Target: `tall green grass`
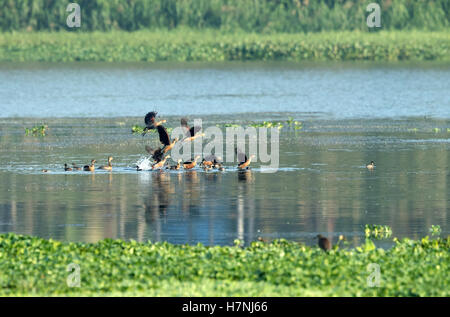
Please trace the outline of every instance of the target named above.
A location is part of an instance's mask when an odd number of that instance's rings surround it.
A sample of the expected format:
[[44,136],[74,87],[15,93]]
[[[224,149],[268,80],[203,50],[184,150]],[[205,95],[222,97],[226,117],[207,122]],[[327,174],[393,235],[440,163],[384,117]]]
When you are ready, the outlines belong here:
[[0,61],[44,61],[48,62],[87,61],[129,62],[140,61],[189,61],[278,60],[293,61],[314,60],[362,60],[385,61],[412,60],[449,60],[450,44],[450,34],[443,32],[378,32],[374,33],[354,32],[340,32],[297,34],[276,34],[266,35],[251,33],[236,33],[232,34],[209,30],[197,31],[176,29],[172,31],[105,32],[80,33],[68,32],[47,33],[43,32],[29,33],[0,33]]
[[[200,29],[211,28],[230,30],[243,30],[249,32],[267,33],[276,32],[310,32],[338,30],[354,30],[369,31],[365,21],[367,16],[366,7],[372,1],[364,0],[113,0],[51,0],[0,0],[0,30],[6,31],[19,30],[66,30],[67,6],[69,2],[77,2],[81,8],[81,30],[97,31],[122,30],[130,31],[159,28],[172,29],[181,26]],[[376,2],[381,5],[382,30],[446,30],[450,25],[450,2],[446,0],[384,0]]]

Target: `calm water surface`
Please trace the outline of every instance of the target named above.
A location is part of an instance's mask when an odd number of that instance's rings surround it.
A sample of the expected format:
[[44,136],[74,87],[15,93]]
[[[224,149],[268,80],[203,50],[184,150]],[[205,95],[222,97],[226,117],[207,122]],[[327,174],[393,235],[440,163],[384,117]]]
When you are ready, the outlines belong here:
[[[443,236],[449,234],[450,190],[450,88],[450,69],[443,67],[389,67],[361,66],[303,67],[250,65],[181,67],[83,66],[30,65],[26,66],[3,65],[0,69],[0,177],[0,232],[14,232],[64,240],[93,242],[106,237],[179,243],[230,244],[238,237],[247,243],[261,236],[268,239],[285,238],[312,244],[318,232],[335,239],[343,233],[353,245],[364,241],[364,224],[379,224],[392,226],[394,236],[416,238],[426,235],[431,225],[441,225]],[[303,123],[302,130],[282,129],[280,136],[280,167],[276,173],[261,173],[259,162],[252,163],[251,171],[239,174],[233,164],[228,164],[226,172],[205,172],[201,170],[168,172],[136,171],[134,167],[137,161],[145,156],[144,145],[158,145],[157,135],[140,136],[131,134],[131,126],[143,123],[142,115],[155,107],[174,128],[182,115],[202,119],[204,127],[226,123],[244,124],[266,120],[284,121],[291,116]],[[114,172],[63,172],[63,164],[74,162],[81,166],[95,158],[101,166],[109,155],[113,156]],[[24,129],[42,123],[50,126],[46,137],[25,136]],[[377,168],[371,173],[364,166],[373,159]]]

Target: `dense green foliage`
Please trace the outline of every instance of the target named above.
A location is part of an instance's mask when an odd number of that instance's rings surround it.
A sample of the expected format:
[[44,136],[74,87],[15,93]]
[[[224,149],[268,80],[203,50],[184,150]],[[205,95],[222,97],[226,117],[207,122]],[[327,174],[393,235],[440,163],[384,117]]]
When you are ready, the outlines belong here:
[[[81,6],[81,30],[91,30],[104,31],[118,29],[130,31],[145,29],[165,28],[170,29],[182,26],[193,28],[218,28],[228,30],[241,30],[255,32],[311,32],[337,30],[368,30],[366,19],[369,13],[365,10],[369,2],[364,0],[194,0],[79,0],[75,1],[67,0],[0,0],[0,30],[6,31],[17,30],[57,30],[66,29],[66,19],[69,14],[66,10],[68,3],[75,2]],[[450,2],[446,0],[385,0],[376,2],[381,5],[382,28],[391,30],[396,29],[442,30],[450,26],[449,18]]]
[[[311,248],[294,242],[278,240],[271,243],[255,242],[248,247],[232,246],[175,245],[167,243],[143,243],[108,239],[93,243],[69,243],[13,234],[1,234],[0,239],[0,295],[120,295],[185,296],[307,296],[311,295],[340,296],[450,296],[450,274],[450,237],[431,240],[427,237],[417,241],[408,240],[396,241],[394,247],[388,250],[379,249],[369,240],[363,245],[354,249],[334,249],[327,253],[316,247]],[[67,287],[67,280],[70,273],[66,270],[71,262],[80,265],[81,287]],[[368,287],[368,279],[372,271],[367,268],[370,263],[379,264],[381,276],[379,287]]]
[[52,33],[0,33],[0,61],[46,61],[50,62],[85,61],[131,62],[136,61],[188,61],[283,60],[293,61],[312,60],[373,60],[378,61],[417,60],[448,60],[450,56],[450,33],[440,32],[382,32],[372,33],[352,32],[297,34],[282,34],[266,35],[245,33],[225,34],[219,31],[205,31],[178,30],[157,32],[141,31],[137,32],[79,33],[68,32]]

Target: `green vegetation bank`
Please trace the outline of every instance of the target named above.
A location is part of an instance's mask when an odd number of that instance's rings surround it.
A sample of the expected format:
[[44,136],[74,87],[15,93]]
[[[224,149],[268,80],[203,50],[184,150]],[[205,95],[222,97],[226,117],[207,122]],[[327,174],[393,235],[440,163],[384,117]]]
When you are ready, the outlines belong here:
[[382,61],[418,61],[427,60],[450,61],[450,32],[408,32],[404,31],[368,33],[364,32],[341,32],[286,34],[226,33],[215,30],[203,30],[177,29],[170,31],[139,31],[130,33],[122,31],[106,32],[64,32],[0,33],[0,61],[9,62],[37,61],[42,62],[94,61],[121,62],[188,61],[245,61],[249,60],[272,61],[350,61],[359,60]]
[[[238,242],[233,246],[174,245],[169,243],[142,243],[108,239],[93,243],[70,243],[13,234],[1,234],[0,239],[0,296],[90,295],[161,296],[450,296],[450,274],[450,237],[445,238],[395,241],[394,247],[388,250],[376,248],[370,239],[363,245],[354,249],[334,249],[327,253],[316,247],[310,247],[284,240],[278,240],[271,243],[255,242],[247,247],[241,247]],[[66,281],[73,282],[67,269],[72,262],[80,266],[80,287],[69,287]],[[380,266],[379,287],[371,287],[368,281],[375,282],[371,277],[371,262]]]

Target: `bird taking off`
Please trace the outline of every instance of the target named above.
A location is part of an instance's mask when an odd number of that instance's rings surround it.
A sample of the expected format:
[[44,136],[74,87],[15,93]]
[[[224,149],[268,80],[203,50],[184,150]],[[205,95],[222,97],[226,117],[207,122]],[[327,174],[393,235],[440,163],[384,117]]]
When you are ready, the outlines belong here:
[[155,129],[158,126],[167,121],[165,120],[157,121],[155,120],[157,113],[158,112],[153,111],[147,113],[144,119],[146,126],[142,135],[144,136],[147,132],[149,130]]
[[186,137],[183,139],[183,143],[185,141],[192,141],[196,138],[199,137],[204,136],[204,133],[198,133],[200,132],[202,128],[197,126],[189,127],[186,118],[182,118],[181,121],[181,126],[186,129],[185,130]]

